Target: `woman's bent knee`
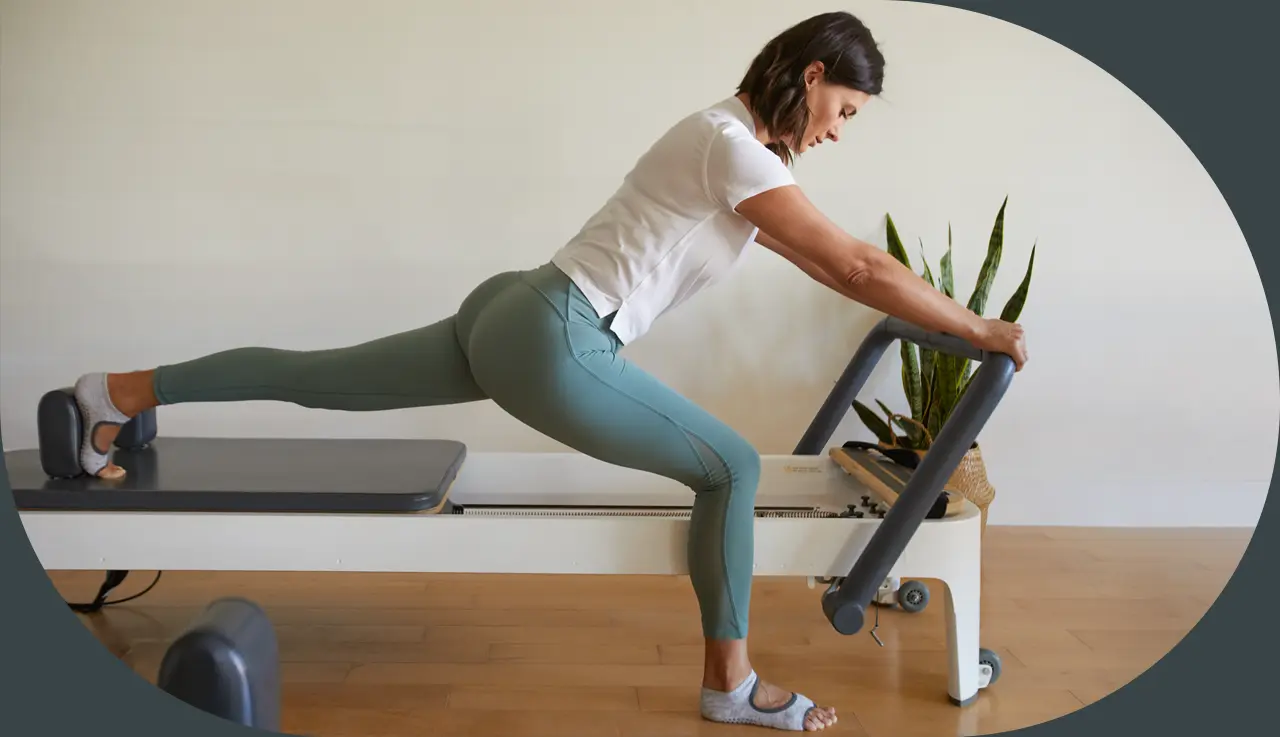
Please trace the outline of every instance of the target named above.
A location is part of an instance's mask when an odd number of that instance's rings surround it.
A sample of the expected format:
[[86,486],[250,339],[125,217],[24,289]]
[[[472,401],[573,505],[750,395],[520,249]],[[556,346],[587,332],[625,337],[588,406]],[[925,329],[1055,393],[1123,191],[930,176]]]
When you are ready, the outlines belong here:
[[706,475],[693,490],[698,493],[728,493],[736,495],[743,494],[754,497],[761,474],[761,457],[754,447],[744,439],[736,436],[731,440],[712,445],[702,448]]

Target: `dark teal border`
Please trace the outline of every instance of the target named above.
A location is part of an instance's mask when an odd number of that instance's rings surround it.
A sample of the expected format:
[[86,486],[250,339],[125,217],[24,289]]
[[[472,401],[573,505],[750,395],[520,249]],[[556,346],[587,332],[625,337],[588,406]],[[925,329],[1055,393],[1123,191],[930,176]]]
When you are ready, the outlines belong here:
[[[1273,3],[1250,0],[976,0],[939,3],[1007,20],[1063,44],[1102,67],[1148,103],[1183,138],[1219,187],[1244,233],[1269,296],[1278,278],[1275,239],[1276,146],[1275,57],[1268,53],[1280,12]],[[154,689],[107,652],[67,608],[38,563],[11,502],[0,506],[0,559],[4,562],[6,605],[0,612],[0,630],[5,636],[2,732],[17,735],[104,735],[209,737],[247,732],[193,710]],[[1036,737],[1060,735],[1194,737],[1220,732],[1264,733],[1275,720],[1269,705],[1273,697],[1280,630],[1274,624],[1277,598],[1271,574],[1280,569],[1276,544],[1277,501],[1269,499],[1250,547],[1220,598],[1184,640],[1147,672],[1111,696],[1060,719],[1017,732]],[[1188,346],[1198,359],[1207,351],[1221,350],[1228,371],[1231,346]],[[9,493],[8,475],[0,458],[0,489]],[[1205,243],[1205,259],[1214,258],[1213,243]]]

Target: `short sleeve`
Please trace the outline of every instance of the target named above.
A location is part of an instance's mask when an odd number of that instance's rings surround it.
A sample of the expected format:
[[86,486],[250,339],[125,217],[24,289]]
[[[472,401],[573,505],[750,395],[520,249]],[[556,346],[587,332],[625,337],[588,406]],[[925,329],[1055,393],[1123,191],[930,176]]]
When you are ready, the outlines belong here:
[[744,130],[728,128],[716,132],[710,144],[706,164],[705,178],[708,195],[720,206],[733,211],[743,200],[774,188],[795,184],[792,173],[778,156]]

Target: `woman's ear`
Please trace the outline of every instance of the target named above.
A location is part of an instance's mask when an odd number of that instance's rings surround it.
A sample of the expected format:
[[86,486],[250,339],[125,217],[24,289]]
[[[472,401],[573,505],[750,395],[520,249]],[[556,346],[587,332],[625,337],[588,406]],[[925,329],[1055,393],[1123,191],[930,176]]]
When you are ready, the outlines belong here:
[[822,79],[825,67],[821,61],[813,61],[806,69],[804,75],[804,82],[807,90]]

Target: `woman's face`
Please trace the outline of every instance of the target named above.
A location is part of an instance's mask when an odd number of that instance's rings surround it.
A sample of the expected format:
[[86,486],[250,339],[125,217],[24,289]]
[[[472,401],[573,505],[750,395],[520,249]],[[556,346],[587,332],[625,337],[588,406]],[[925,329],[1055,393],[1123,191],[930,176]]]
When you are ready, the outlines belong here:
[[855,115],[871,97],[866,93],[822,80],[822,64],[816,63],[805,71],[806,97],[810,113],[810,119],[802,141],[790,143],[791,150],[801,153],[826,141],[838,142],[844,122]]

